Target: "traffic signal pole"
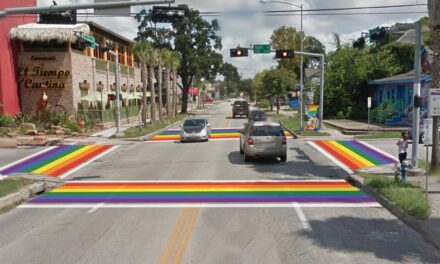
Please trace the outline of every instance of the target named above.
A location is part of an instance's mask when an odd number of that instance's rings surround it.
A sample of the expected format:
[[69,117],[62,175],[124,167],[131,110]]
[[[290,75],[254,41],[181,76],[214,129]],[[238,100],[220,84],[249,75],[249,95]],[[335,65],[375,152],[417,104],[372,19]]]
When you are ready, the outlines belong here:
[[315,57],[320,58],[321,65],[320,88],[320,92],[319,111],[319,129],[321,132],[324,128],[323,124],[324,102],[324,83],[325,63],[325,54],[312,53],[306,52],[296,52],[295,50],[295,54],[297,54],[305,56]]
[[71,10],[86,9],[100,9],[115,8],[131,6],[140,5],[168,4],[174,3],[175,0],[148,1],[140,0],[135,2],[129,1],[108,2],[88,4],[66,5],[56,5],[41,7],[27,7],[11,8],[7,8],[3,10],[0,10],[0,18],[4,17],[8,15],[19,14],[37,14],[43,12],[50,12]]

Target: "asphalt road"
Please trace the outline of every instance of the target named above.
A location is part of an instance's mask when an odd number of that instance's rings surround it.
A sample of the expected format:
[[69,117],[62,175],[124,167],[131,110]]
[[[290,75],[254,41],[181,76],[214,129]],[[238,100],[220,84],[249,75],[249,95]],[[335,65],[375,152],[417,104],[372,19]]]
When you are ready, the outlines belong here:
[[[401,222],[384,208],[293,208],[101,208],[15,209],[0,216],[0,263],[183,263],[436,263],[440,263],[440,253],[424,241],[419,235]],[[346,177],[345,172],[305,142],[289,139],[288,162],[283,164],[273,161],[245,164],[239,152],[238,141],[211,141],[204,143],[142,142],[124,145],[68,177],[75,180],[235,180],[338,179]],[[207,118],[213,127],[240,127],[245,119],[230,119],[230,105],[226,103],[199,113]]]

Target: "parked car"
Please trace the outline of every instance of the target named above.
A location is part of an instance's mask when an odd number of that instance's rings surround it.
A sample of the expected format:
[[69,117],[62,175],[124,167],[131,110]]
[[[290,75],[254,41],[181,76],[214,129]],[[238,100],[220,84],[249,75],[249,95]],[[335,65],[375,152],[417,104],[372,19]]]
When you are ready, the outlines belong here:
[[249,122],[256,121],[266,121],[268,117],[266,112],[264,110],[258,109],[253,109],[255,110],[251,110],[250,115],[249,113],[248,120]]
[[245,100],[237,100],[232,104],[233,107],[232,116],[234,119],[236,115],[246,116],[246,118],[249,114],[249,105],[247,101]]
[[[419,144],[423,144],[425,139],[425,134],[422,128],[422,126],[420,126],[420,128],[418,140]],[[413,140],[413,135],[412,128],[410,128],[407,130],[408,136],[408,138],[412,140]],[[440,127],[439,129],[439,137],[440,135]]]
[[284,134],[284,131],[280,123],[263,121],[254,122],[245,124],[244,128],[241,132],[240,139],[240,151],[244,156],[244,161],[249,162],[252,158],[267,157],[279,157],[282,163],[287,161],[287,140]]
[[208,141],[211,132],[211,128],[209,123],[206,119],[198,118],[189,118],[184,121],[183,125],[181,125],[180,140],[181,142],[192,141]]

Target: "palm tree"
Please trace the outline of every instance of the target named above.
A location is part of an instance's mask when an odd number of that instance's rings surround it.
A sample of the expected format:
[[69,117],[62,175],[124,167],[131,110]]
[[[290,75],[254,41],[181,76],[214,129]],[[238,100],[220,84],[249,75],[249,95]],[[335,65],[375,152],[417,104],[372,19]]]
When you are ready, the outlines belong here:
[[155,127],[156,119],[156,108],[155,106],[156,102],[155,98],[154,79],[154,69],[157,64],[157,60],[158,54],[157,49],[150,43],[147,50],[146,55],[146,62],[148,65],[149,71],[148,82],[150,90],[151,110],[151,122]]
[[170,117],[170,105],[171,107],[170,100],[170,70],[171,66],[170,66],[172,62],[171,61],[171,51],[167,49],[162,49],[161,52],[161,56],[165,67],[165,71],[166,99],[166,111],[167,117]]
[[133,50],[138,59],[141,64],[141,80],[143,85],[142,90],[142,120],[143,124],[146,124],[147,112],[147,95],[146,97],[147,89],[147,81],[146,83],[147,75],[147,58],[149,54],[151,43],[146,41],[141,41],[143,42],[136,42],[133,47]]
[[159,116],[159,120],[162,120],[163,113],[162,112],[163,105],[162,100],[162,70],[163,58],[161,57],[162,53],[161,49],[156,49],[156,53],[157,57],[156,56],[157,68],[157,75],[158,93],[158,100],[159,108],[158,106]]
[[171,51],[170,68],[172,72],[173,80],[173,88],[172,86],[173,92],[173,104],[174,108],[173,113],[173,117],[174,117],[178,114],[177,103],[177,70],[179,69],[180,65],[180,56],[178,52],[174,51],[172,53]]

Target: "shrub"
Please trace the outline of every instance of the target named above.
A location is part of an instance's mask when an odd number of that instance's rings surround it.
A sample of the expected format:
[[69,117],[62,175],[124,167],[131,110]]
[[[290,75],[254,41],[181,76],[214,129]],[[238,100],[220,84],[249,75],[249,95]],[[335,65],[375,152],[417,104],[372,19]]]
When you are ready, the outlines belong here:
[[345,119],[345,115],[342,111],[338,111],[340,112],[337,112],[336,117],[336,119]]
[[51,123],[55,125],[62,125],[67,123],[68,121],[68,117],[67,113],[63,112],[56,112],[58,113],[53,113],[51,116]]
[[268,108],[270,107],[270,103],[268,99],[260,99],[259,102],[259,106],[262,108]]
[[15,122],[14,123],[14,118],[10,116],[6,115],[0,115],[0,127],[9,127],[13,126]]
[[66,125],[66,128],[70,130],[72,132],[80,132],[80,128],[78,124],[74,123],[70,123]]

